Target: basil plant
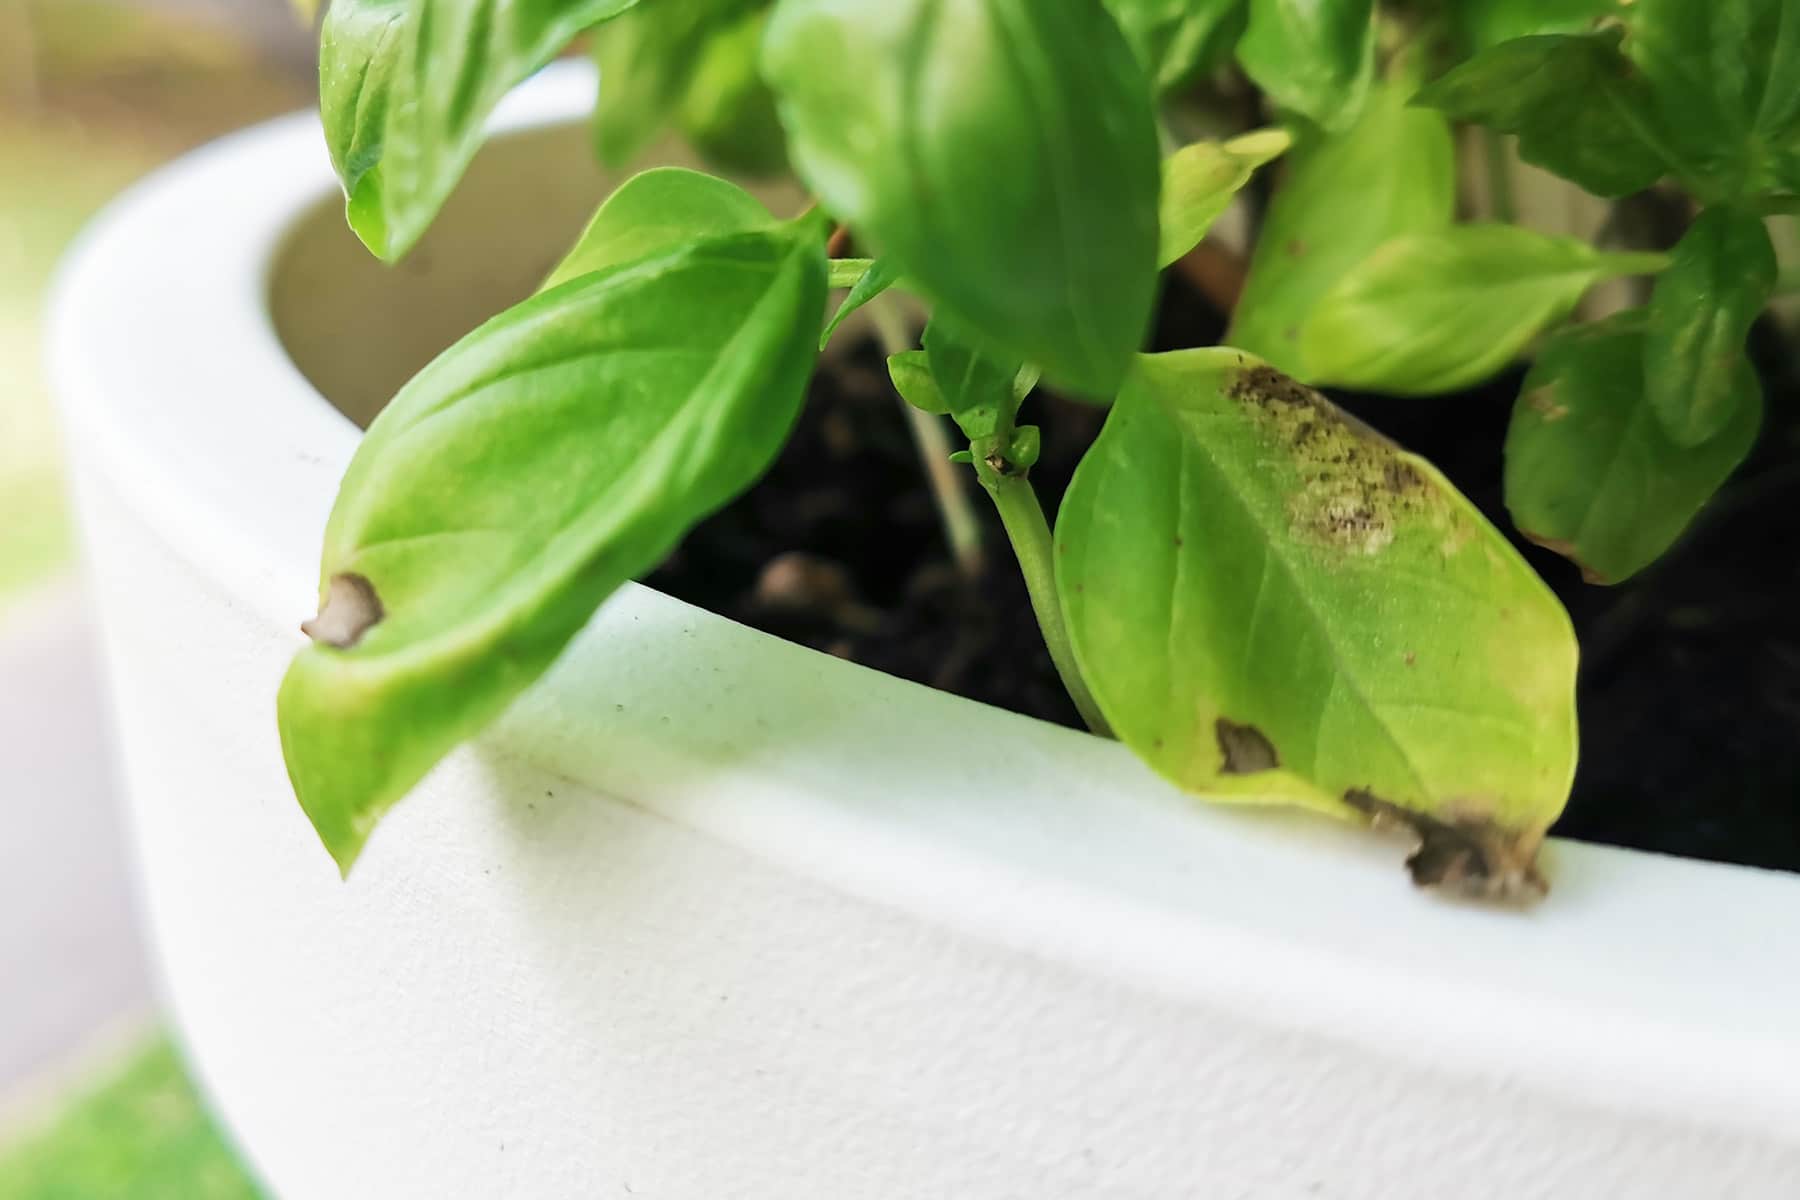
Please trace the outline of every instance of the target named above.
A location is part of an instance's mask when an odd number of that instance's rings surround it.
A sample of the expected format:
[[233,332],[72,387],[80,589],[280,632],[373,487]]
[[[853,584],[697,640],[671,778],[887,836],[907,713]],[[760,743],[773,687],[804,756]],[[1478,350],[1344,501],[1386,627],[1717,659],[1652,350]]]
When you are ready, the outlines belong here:
[[[322,21],[323,124],[356,234],[383,260],[405,256],[458,182],[500,97],[581,37],[602,65],[597,152],[624,162],[667,126],[732,171],[792,171],[817,203],[783,220],[724,177],[652,168],[619,185],[538,293],[473,331],[418,373],[374,421],[348,470],[325,533],[318,612],[279,692],[281,740],[299,802],[345,872],[384,813],[543,673],[614,589],[655,567],[695,524],[753,485],[783,447],[823,348],[846,313],[904,292],[930,312],[921,338],[891,354],[891,381],[924,426],[961,435],[954,459],[997,507],[1054,663],[1084,718],[1175,784],[1213,801],[1287,804],[1412,833],[1414,880],[1504,899],[1542,892],[1535,856],[1572,787],[1577,649],[1569,617],[1516,550],[1435,468],[1339,410],[1318,386],[1412,395],[1457,392],[1534,353],[1505,447],[1507,502],[1521,532],[1578,560],[1596,582],[1623,580],[1665,550],[1750,447],[1761,405],[1744,338],[1776,283],[1765,216],[1792,210],[1800,187],[1800,19],[1783,0],[563,0],[333,0]],[[1518,155],[1604,198],[1658,189],[1687,203],[1692,221],[1675,246],[1599,246],[1510,223],[1458,220],[1457,124],[1515,138]],[[1142,354],[1161,270],[1191,254],[1247,187],[1264,203],[1224,344]],[[1039,388],[1106,407],[1105,422],[1050,523],[1033,488]],[[1590,287],[1633,277],[1647,302],[1594,323],[1570,323]]]

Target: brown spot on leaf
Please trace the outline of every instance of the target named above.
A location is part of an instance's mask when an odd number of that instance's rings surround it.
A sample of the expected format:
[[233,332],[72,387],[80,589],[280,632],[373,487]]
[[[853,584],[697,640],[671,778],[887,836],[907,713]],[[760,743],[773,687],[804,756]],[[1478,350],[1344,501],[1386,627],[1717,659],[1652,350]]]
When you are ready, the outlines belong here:
[[1222,775],[1247,775],[1275,769],[1280,765],[1276,749],[1263,733],[1253,725],[1235,723],[1221,716],[1215,722],[1215,735],[1223,758]]
[[328,584],[325,601],[316,617],[301,624],[301,631],[315,642],[340,649],[353,648],[370,629],[383,619],[385,612],[373,585],[365,576],[352,573],[340,573],[332,577]]
[[1401,807],[1360,788],[1345,792],[1344,803],[1367,817],[1373,829],[1402,831],[1416,838],[1419,845],[1405,862],[1416,886],[1442,889],[1475,899],[1514,904],[1534,903],[1548,893],[1548,884],[1536,865],[1536,854],[1542,843],[1542,831],[1509,830],[1476,816],[1445,819]]
[[1320,393],[1265,365],[1239,370],[1225,392],[1242,406],[1295,466],[1300,481],[1287,499],[1292,532],[1300,539],[1349,553],[1374,555],[1392,543],[1403,520],[1424,517],[1446,531],[1459,524],[1451,507],[1432,489],[1426,473],[1385,437],[1337,408]]
[[1525,395],[1524,400],[1528,407],[1540,416],[1545,423],[1554,423],[1567,417],[1570,411],[1567,406],[1556,399],[1556,389],[1554,383],[1534,389]]

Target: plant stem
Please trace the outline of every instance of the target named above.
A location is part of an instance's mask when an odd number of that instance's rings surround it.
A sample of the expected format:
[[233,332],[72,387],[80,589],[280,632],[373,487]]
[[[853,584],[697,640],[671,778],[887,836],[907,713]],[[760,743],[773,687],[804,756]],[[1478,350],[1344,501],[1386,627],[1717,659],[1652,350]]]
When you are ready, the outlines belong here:
[[1034,488],[1023,474],[1002,474],[984,462],[977,451],[977,471],[998,510],[1021,569],[1035,615],[1058,675],[1088,728],[1097,735],[1111,737],[1111,730],[1078,669],[1055,582],[1052,534]]
[[[960,474],[950,460],[952,446],[940,418],[917,409],[897,396],[898,403],[906,416],[945,531],[945,536],[960,575],[973,583],[983,574],[984,563],[980,522]],[[885,352],[890,355],[910,350],[914,342],[898,309],[885,297],[877,297],[866,306]]]

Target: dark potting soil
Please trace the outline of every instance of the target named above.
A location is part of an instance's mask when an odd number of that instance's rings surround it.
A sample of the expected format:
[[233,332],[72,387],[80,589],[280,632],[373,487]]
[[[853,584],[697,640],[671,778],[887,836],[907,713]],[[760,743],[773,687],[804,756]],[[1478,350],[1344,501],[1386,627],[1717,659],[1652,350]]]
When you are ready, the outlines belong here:
[[[1759,328],[1751,347],[1764,383],[1767,414],[1758,448],[1668,556],[1633,580],[1611,588],[1587,585],[1567,561],[1517,538],[1502,501],[1502,446],[1521,371],[1460,395],[1417,400],[1338,394],[1345,408],[1438,465],[1524,553],[1569,609],[1583,647],[1578,691],[1582,744],[1574,794],[1556,832],[1576,839],[1800,872],[1800,402],[1796,362],[1769,330]],[[998,519],[970,475],[967,482],[986,531],[986,576],[971,588],[953,571],[906,423],[873,343],[818,374],[795,435],[767,477],[747,495],[702,525],[648,582],[662,590],[750,625],[902,677],[1061,724],[1080,725],[1045,650]],[[1076,464],[1105,419],[1101,409],[1038,393],[1021,416],[1043,427],[1043,454],[1031,476],[1052,515]],[[1221,316],[1171,276],[1153,340],[1159,349],[1212,344],[1224,330]]]

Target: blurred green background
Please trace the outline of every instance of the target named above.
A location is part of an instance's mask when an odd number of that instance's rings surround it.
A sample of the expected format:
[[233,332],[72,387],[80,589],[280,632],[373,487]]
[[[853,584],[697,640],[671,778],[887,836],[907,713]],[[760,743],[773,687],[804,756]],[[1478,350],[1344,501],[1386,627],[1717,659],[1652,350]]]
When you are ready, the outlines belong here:
[[104,1071],[98,1080],[73,1096],[62,1097],[47,1121],[0,1149],[0,1200],[93,1200],[112,1197],[169,1200],[252,1200],[260,1194],[207,1116],[171,1044],[156,1037]]
[[0,604],[65,563],[70,552],[65,506],[56,466],[56,439],[40,363],[43,300],[57,260],[75,234],[104,202],[155,165],[228,129],[306,104],[309,36],[280,0],[243,0],[238,4],[135,4],[94,0],[0,0]]
[[[0,628],[36,594],[50,593],[74,568],[66,499],[58,465],[57,433],[42,368],[43,303],[58,259],[82,227],[106,201],[159,163],[233,128],[311,103],[312,36],[284,0],[0,0]],[[205,1113],[169,1039],[139,1022],[134,1036],[99,1029],[74,1062],[57,1062],[25,1079],[0,1078],[0,1200],[92,1200],[102,1198],[205,1200],[254,1196],[258,1193]],[[7,1017],[6,992],[32,988],[32,979],[0,982],[0,1023]]]

